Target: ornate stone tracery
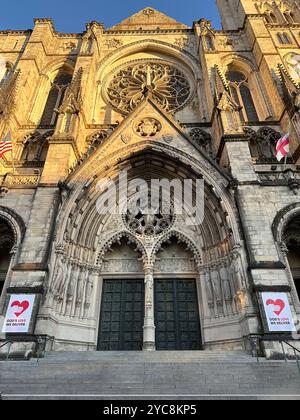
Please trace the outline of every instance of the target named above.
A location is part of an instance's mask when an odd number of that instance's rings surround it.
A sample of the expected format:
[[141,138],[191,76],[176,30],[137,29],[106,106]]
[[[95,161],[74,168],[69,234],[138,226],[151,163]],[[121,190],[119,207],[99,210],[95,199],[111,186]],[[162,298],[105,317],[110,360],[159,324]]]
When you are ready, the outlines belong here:
[[153,137],[161,131],[162,127],[161,123],[157,120],[153,118],[144,118],[143,120],[139,121],[137,125],[135,127],[135,131],[139,136],[144,137]]
[[129,230],[138,235],[152,236],[161,234],[167,230],[173,225],[174,221],[174,216],[170,214],[163,215],[158,211],[154,214],[147,214],[140,212],[135,215],[128,211],[124,217],[124,221],[127,226]]
[[127,66],[123,67],[116,72],[108,87],[107,92],[108,100],[116,110],[124,114],[132,112],[136,107],[148,94],[152,94],[153,97],[167,112],[174,113],[183,108],[190,98],[192,91],[190,83],[185,74],[175,66],[168,63],[162,63],[153,61],[147,62],[143,61]]

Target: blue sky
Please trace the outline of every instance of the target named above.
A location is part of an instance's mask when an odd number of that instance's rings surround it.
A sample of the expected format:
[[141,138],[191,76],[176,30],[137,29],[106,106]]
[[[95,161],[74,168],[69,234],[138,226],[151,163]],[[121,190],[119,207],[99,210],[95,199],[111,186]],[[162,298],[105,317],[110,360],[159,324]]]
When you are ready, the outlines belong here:
[[216,28],[220,28],[219,18],[216,5],[214,0],[49,0],[12,0],[6,1],[2,3],[0,17],[0,29],[28,29],[33,27],[33,18],[51,17],[54,21],[56,29],[63,32],[81,32],[85,29],[85,24],[93,20],[104,22],[106,29],[143,8],[149,6],[153,7],[184,23],[191,25],[194,20],[198,20],[202,17],[213,20],[213,23]]

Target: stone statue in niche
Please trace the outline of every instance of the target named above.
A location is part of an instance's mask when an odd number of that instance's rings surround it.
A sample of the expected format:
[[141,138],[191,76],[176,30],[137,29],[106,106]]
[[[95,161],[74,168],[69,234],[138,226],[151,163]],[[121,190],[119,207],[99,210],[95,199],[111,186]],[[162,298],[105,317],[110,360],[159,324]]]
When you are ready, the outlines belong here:
[[84,277],[85,273],[83,269],[80,269],[79,272],[79,276],[77,282],[77,290],[76,305],[79,306],[81,305],[83,300],[84,282]]
[[88,309],[90,307],[91,303],[92,294],[94,286],[94,283],[90,276],[90,272],[89,275],[87,279],[86,287],[86,291],[85,308]]
[[73,277],[74,276],[71,276],[67,289],[67,301],[69,304],[72,300],[74,295],[75,287],[75,281]]
[[66,273],[66,258],[64,255],[60,255],[57,260],[57,268],[52,285],[50,285],[50,291],[54,294],[56,298],[59,298],[60,292],[62,289],[62,285],[63,285]]

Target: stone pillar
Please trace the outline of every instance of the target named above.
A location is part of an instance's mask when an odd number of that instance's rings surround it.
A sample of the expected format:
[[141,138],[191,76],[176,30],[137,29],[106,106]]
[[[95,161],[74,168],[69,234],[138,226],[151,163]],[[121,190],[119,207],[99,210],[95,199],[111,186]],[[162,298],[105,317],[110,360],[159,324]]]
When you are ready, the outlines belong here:
[[155,342],[155,334],[154,311],[154,280],[153,273],[152,269],[147,269],[145,277],[145,313],[144,328],[143,351],[156,351]]

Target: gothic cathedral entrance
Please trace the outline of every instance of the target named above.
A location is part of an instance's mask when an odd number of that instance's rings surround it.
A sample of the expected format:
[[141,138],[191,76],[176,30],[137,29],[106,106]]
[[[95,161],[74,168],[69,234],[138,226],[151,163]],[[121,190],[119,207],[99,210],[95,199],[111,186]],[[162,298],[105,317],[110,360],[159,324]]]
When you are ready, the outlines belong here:
[[[155,280],[155,313],[156,335],[156,350],[201,350],[201,336],[196,284],[196,280],[164,280]],[[143,347],[144,299],[144,280],[105,280],[103,286],[98,351],[140,351]]]
[[[145,349],[145,327],[147,312],[147,299],[145,274],[142,262],[134,244],[130,243],[124,238],[112,246],[110,253],[106,255],[103,270],[99,327],[97,350],[102,351],[140,351]],[[191,253],[187,250],[183,244],[178,244],[176,239],[172,239],[158,251],[154,271],[153,303],[154,301],[155,350],[202,350],[202,343],[200,323],[199,282]]]

